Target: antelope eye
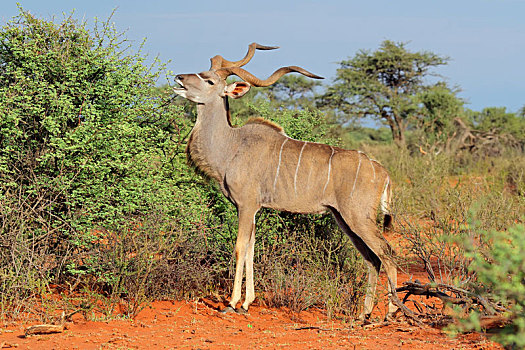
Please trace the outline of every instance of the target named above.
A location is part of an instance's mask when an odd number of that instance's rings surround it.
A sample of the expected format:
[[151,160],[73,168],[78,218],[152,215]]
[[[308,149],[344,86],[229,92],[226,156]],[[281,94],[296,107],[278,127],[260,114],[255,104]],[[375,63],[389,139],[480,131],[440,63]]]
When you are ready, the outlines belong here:
[[206,80],[206,82],[210,85],[214,85],[214,82],[211,80]]

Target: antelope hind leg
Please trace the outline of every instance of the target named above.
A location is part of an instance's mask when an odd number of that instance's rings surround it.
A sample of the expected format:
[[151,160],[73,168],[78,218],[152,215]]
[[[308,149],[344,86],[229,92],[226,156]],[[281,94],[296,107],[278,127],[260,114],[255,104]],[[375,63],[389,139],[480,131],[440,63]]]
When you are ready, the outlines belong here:
[[349,237],[356,248],[360,253],[364,259],[368,267],[368,282],[364,304],[363,311],[359,316],[359,320],[366,321],[368,320],[372,312],[374,305],[375,292],[377,283],[378,275],[381,265],[381,261],[363,240],[363,239],[352,230],[338,210],[331,208],[334,216],[338,225]]

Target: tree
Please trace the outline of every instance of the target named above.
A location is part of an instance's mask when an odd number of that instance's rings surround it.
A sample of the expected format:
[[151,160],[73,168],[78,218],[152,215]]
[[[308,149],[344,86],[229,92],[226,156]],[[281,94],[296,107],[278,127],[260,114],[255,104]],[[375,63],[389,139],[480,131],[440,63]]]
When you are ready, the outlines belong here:
[[457,91],[451,89],[443,83],[439,83],[434,86],[430,87],[419,93],[416,97],[417,102],[420,104],[419,115],[416,121],[417,128],[421,133],[421,141],[429,147],[430,151],[437,152],[444,150],[449,152],[449,145],[450,139],[455,129],[454,120],[456,118],[462,117],[464,113],[463,105],[464,101],[457,97]]
[[479,112],[471,112],[471,121],[476,129],[484,131],[488,131],[498,133],[504,133],[511,134],[519,140],[524,141],[525,139],[525,117],[518,114],[507,112],[505,107],[488,107]]
[[295,109],[301,108],[312,107],[315,96],[315,89],[322,85],[319,81],[310,79],[299,75],[285,75],[274,84],[269,87],[266,91],[266,93],[271,101],[275,104]]
[[431,52],[411,52],[407,50],[404,43],[397,43],[387,40],[380,45],[379,49],[373,52],[361,50],[352,58],[340,62],[340,67],[337,71],[335,82],[320,99],[320,105],[335,109],[339,119],[343,122],[356,118],[369,117],[379,120],[389,126],[394,140],[398,145],[405,145],[405,131],[418,110],[418,106],[415,100],[415,96],[428,88],[424,80],[430,73],[430,69],[447,63],[448,58],[439,56]]
[[[103,24],[92,34],[85,28],[85,24],[79,24],[70,17],[59,24],[39,19],[21,10],[21,14],[0,30],[0,180],[2,184],[40,195],[49,194],[33,200],[51,202],[45,212],[62,224],[57,224],[65,230],[84,225],[114,224],[116,216],[124,216],[147,210],[145,200],[138,194],[148,191],[135,183],[144,179],[140,173],[146,170],[137,162],[141,159],[155,158],[157,154],[161,154],[174,129],[170,121],[180,113],[156,93],[155,82],[160,76],[160,71],[144,65],[144,58],[137,54],[121,52],[130,49],[109,24]],[[163,69],[158,62],[153,66]],[[117,207],[115,203],[127,203]]]
[[525,106],[524,106],[518,111],[518,115],[521,117],[525,118]]

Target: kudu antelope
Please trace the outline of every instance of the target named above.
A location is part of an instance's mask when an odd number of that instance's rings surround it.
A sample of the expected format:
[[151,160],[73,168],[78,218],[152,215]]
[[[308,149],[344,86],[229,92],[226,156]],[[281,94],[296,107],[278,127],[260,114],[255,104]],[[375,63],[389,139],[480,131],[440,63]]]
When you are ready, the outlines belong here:
[[[239,98],[249,91],[250,86],[263,87],[271,85],[286,73],[295,72],[317,79],[322,78],[296,66],[283,67],[277,70],[267,80],[260,80],[241,67],[250,61],[256,49],[263,50],[276,49],[252,43],[244,58],[236,62],[229,61],[218,55],[212,58],[210,70],[196,74],[181,74],[176,76],[176,82],[181,86],[173,89],[175,93],[197,104],[197,119],[190,136],[186,152],[190,162],[199,169],[218,182],[223,193],[236,207],[238,212],[238,234],[235,247],[236,267],[233,290],[229,306],[222,311],[246,312],[254,299],[253,263],[255,236],[255,215],[261,207],[300,213],[319,213],[330,210],[341,228],[350,238],[367,263],[369,269],[368,286],[361,318],[366,319],[372,312],[378,275],[382,262],[394,287],[397,280],[397,270],[391,258],[391,248],[375,225],[378,206],[385,215],[385,226],[391,222],[388,212],[391,193],[390,178],[385,168],[359,151],[347,150],[319,143],[299,141],[288,137],[279,126],[260,118],[253,119],[241,127],[231,127],[228,97]],[[246,268],[246,297],[240,309],[235,308],[240,299],[244,264]],[[244,80],[226,84],[226,77],[235,75]],[[390,302],[389,315],[397,308]]]

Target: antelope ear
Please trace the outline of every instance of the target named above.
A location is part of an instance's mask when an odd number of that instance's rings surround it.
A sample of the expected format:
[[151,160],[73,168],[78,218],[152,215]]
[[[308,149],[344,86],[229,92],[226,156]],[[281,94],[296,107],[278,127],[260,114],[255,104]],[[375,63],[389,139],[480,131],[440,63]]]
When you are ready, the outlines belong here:
[[251,86],[247,83],[243,81],[239,81],[231,84],[227,85],[224,91],[224,95],[236,99],[241,97],[247,93],[249,91]]

